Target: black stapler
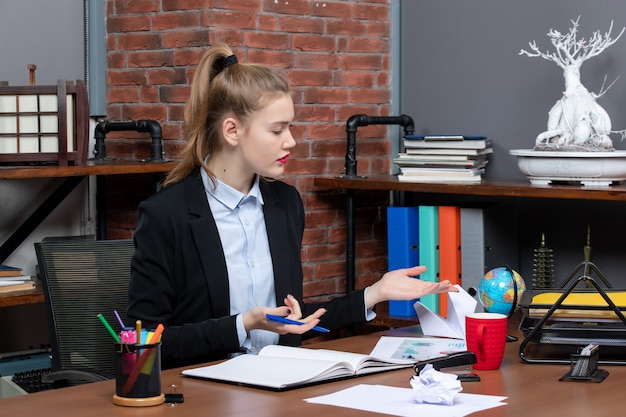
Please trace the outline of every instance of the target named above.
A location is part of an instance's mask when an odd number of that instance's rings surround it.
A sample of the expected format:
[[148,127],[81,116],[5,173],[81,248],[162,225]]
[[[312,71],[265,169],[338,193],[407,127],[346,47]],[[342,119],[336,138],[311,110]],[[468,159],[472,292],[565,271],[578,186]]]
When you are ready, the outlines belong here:
[[419,375],[420,371],[428,364],[432,364],[433,368],[438,371],[453,373],[457,375],[459,381],[465,382],[470,381],[480,381],[479,376],[470,372],[473,364],[477,362],[475,354],[469,351],[464,351],[450,354],[440,357],[417,362],[413,366],[416,375]]

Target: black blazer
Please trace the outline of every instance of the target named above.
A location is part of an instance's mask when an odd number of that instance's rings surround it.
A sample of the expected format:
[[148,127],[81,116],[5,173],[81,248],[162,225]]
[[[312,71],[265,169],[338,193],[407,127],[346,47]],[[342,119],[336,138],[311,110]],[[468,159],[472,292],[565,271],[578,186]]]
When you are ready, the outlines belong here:
[[[141,320],[145,328],[154,328],[160,322],[166,326],[162,338],[162,365],[164,369],[200,363],[225,358],[228,353],[240,351],[235,316],[230,315],[228,274],[218,231],[206,197],[199,169],[196,169],[185,179],[162,190],[139,205],[138,223],[134,237],[136,249],[132,262],[132,275],[129,286],[129,302],[126,314],[131,321]],[[280,181],[260,181],[260,187],[265,203],[263,208],[274,272],[277,305],[284,305],[283,298],[291,293],[302,305],[303,317],[320,307],[328,308],[319,325],[332,329],[365,321],[363,289],[325,303],[302,304],[303,276],[301,261],[301,243],[304,227],[304,207],[300,196],[295,188]],[[280,344],[297,345],[302,341],[299,335],[280,336]]]

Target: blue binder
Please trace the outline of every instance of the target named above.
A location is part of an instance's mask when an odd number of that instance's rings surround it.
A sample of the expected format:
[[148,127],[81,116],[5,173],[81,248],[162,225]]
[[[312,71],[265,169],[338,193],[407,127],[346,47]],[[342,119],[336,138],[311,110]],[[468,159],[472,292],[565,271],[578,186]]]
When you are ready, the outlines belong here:
[[[387,207],[388,257],[388,270],[411,267],[419,264],[419,250],[418,207]],[[414,300],[393,300],[389,301],[389,314],[393,316],[417,316],[413,306],[417,299]]]

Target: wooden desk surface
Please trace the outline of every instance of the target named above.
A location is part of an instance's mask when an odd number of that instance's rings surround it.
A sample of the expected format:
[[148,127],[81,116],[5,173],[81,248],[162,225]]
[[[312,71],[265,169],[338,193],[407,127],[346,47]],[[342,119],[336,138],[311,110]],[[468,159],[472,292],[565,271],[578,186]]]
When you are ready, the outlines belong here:
[[[185,403],[174,406],[163,405],[138,409],[117,406],[112,403],[114,380],[0,400],[0,409],[4,415],[84,417],[89,416],[170,416],[287,417],[352,417],[373,416],[378,414],[337,407],[304,403],[303,399],[328,394],[359,384],[378,384],[409,388],[409,380],[413,370],[406,369],[324,384],[282,392],[275,392],[180,377],[178,369],[163,372],[163,388],[166,393],[170,384],[176,384],[185,397]],[[508,396],[507,405],[477,413],[472,416],[494,417],[499,416],[545,416],[554,413],[560,416],[617,416],[623,413],[621,398],[626,370],[625,366],[602,366],[611,374],[602,383],[586,382],[560,382],[559,378],[569,370],[569,365],[523,364],[518,357],[519,342],[512,342],[507,345],[506,355],[501,369],[493,371],[474,371],[481,376],[481,382],[463,382],[464,392]],[[415,326],[383,332],[324,342],[310,346],[369,353],[381,334],[410,337],[418,335]]]

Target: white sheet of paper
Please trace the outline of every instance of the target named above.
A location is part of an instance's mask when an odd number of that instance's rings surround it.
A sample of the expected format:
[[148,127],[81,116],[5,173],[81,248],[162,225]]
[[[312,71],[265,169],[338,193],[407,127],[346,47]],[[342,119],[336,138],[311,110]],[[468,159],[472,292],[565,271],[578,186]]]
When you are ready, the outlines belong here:
[[408,359],[420,361],[441,357],[451,353],[467,351],[465,340],[448,338],[432,337],[419,337],[411,338],[401,337],[381,336],[370,355],[381,358]]
[[411,388],[402,388],[379,385],[372,385],[362,384],[331,394],[303,400],[310,403],[336,406],[403,417],[422,417],[426,416],[449,417],[456,417],[465,416],[483,410],[500,406],[507,404],[502,401],[508,397],[487,395],[458,393],[452,405],[417,403],[413,398]]
[[477,302],[474,298],[465,291],[459,284],[455,285],[459,290],[459,292],[448,292],[448,302],[447,319],[434,312],[417,300],[414,305],[421,327],[423,334],[427,336],[436,336],[456,338],[465,340],[465,316],[474,312],[476,308]]

